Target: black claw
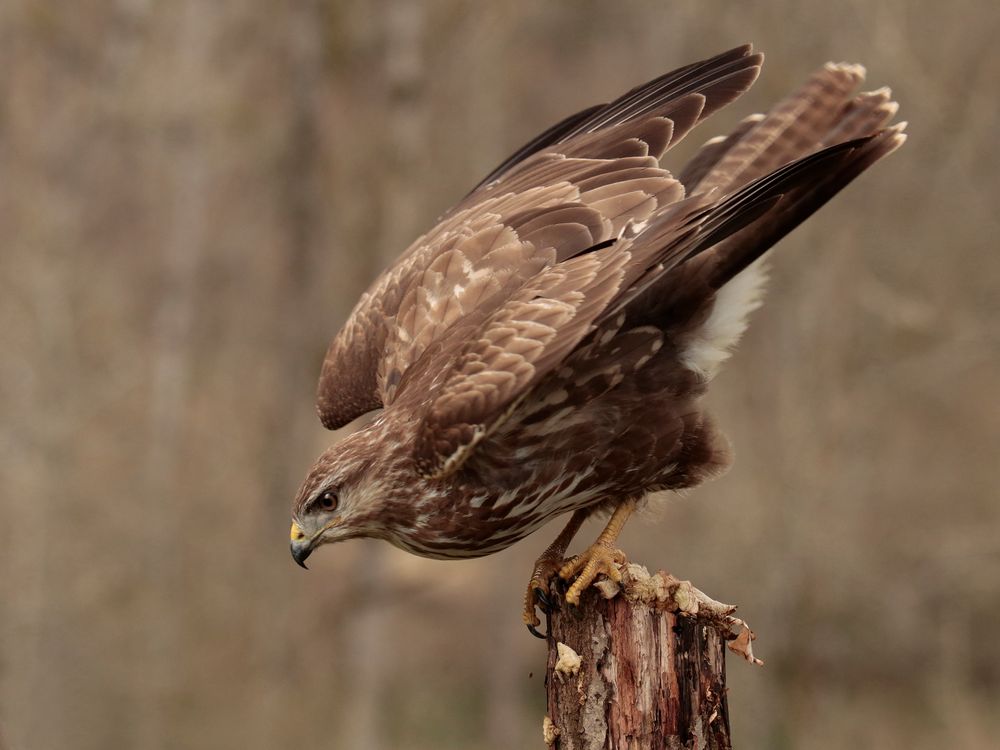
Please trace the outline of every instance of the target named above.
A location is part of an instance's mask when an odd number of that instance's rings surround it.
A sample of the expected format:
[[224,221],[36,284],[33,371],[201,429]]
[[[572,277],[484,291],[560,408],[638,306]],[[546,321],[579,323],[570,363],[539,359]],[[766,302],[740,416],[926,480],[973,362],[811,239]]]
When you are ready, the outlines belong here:
[[547,640],[547,635],[543,634],[538,631],[536,627],[528,623],[526,626],[529,632],[535,637],[540,639]]
[[543,611],[548,612],[552,609],[552,602],[547,592],[540,587],[535,587],[533,591],[538,604]]

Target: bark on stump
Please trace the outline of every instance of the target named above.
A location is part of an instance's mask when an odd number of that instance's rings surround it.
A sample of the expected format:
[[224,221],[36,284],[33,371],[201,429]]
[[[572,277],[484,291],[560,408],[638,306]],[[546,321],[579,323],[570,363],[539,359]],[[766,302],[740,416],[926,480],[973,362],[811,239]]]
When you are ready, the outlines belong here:
[[731,748],[725,677],[725,646],[757,664],[750,646],[753,635],[743,622],[731,616],[735,608],[712,600],[689,584],[662,572],[652,576],[639,565],[624,566],[622,586],[606,581],[586,592],[578,608],[564,606],[548,616],[548,657],[546,678],[548,709],[543,729],[546,744],[559,750],[644,750],[666,748]]

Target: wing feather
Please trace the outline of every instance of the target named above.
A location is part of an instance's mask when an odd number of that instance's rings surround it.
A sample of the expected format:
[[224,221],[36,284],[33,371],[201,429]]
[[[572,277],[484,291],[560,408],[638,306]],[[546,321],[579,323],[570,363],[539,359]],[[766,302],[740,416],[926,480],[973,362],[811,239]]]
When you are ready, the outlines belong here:
[[[456,340],[491,341],[484,333],[502,322],[501,310],[524,325],[561,304],[575,305],[575,312],[552,340],[516,353],[536,373],[586,331],[617,291],[589,300],[578,300],[580,288],[562,289],[567,280],[605,254],[598,250],[617,237],[634,236],[645,224],[670,225],[658,218],[673,206],[684,198],[684,188],[659,163],[659,158],[695,125],[746,90],[758,74],[762,58],[746,45],[669,73],[632,90],[609,104],[589,108],[563,120],[514,153],[409,249],[364,294],[346,324],[330,345],[322,369],[316,401],[323,425],[337,428],[368,410],[395,403],[409,389],[419,394],[441,383],[432,361],[452,355]],[[506,388],[531,386],[499,375],[492,400],[469,396],[479,405],[510,400]],[[635,280],[654,251],[642,246],[635,268],[622,265],[618,282]],[[541,278],[546,282],[534,299],[523,299]],[[533,342],[541,330],[527,326],[523,338]],[[477,368],[489,359],[482,353]]]
[[[867,149],[866,141],[838,145],[788,166],[749,185],[732,196],[703,208],[697,199],[634,237],[546,269],[485,323],[478,338],[459,349],[440,384],[427,401],[420,422],[414,456],[418,469],[426,476],[441,478],[459,469],[479,443],[495,431],[539,381],[570,355],[586,336],[603,327],[597,343],[616,337],[623,320],[618,317],[635,299],[670,277],[671,270],[745,228],[776,207],[786,191],[793,191],[822,173],[837,175],[836,184],[846,184],[856,173],[852,166]],[[583,358],[575,362],[611,384],[623,373],[607,366],[594,367]],[[591,381],[570,367],[579,384]],[[821,190],[816,207],[832,194]],[[640,344],[654,344],[640,336]]]
[[426,476],[441,477],[457,471],[478,443],[498,426],[537,381],[557,365],[593,328],[592,322],[619,289],[630,254],[608,247],[548,268],[486,320],[478,335],[468,340],[456,337],[454,355],[429,398],[412,398],[421,415],[414,455],[418,470]]

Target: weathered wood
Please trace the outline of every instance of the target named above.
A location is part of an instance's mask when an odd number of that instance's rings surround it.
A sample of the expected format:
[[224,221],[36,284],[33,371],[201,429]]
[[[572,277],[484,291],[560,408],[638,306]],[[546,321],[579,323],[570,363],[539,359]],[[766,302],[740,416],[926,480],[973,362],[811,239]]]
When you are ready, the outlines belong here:
[[587,591],[578,608],[564,606],[548,615],[547,712],[544,729],[546,744],[559,750],[655,750],[661,748],[707,748],[718,750],[732,747],[726,694],[725,645],[755,663],[750,647],[752,633],[731,614],[735,608],[712,600],[686,582],[661,572],[652,576],[639,565],[624,566],[622,588],[608,581]]

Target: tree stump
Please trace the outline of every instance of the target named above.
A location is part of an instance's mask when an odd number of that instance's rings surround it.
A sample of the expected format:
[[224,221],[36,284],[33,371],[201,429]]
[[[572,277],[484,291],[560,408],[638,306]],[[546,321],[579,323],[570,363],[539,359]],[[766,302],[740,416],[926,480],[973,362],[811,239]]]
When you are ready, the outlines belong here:
[[694,587],[663,572],[651,576],[641,565],[624,565],[622,586],[606,580],[586,592],[578,609],[564,605],[548,615],[547,710],[543,730],[546,744],[558,750],[655,750],[661,748],[709,748],[713,750],[732,747],[725,685],[725,646],[758,664],[751,651],[752,631],[732,614],[736,607],[714,601]]

